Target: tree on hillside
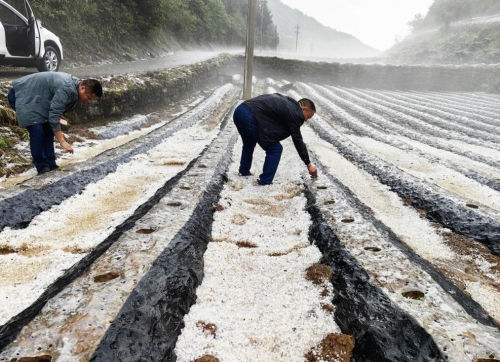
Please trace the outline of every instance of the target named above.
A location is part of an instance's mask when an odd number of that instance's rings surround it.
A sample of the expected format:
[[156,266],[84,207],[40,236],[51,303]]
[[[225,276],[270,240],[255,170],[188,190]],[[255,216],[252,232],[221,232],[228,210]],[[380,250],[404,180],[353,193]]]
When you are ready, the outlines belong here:
[[493,15],[500,14],[500,0],[495,0],[435,0],[429,10],[427,15],[423,20],[415,19],[410,22],[410,25],[415,29],[419,28],[441,26],[445,29],[447,29],[451,23],[464,19],[480,16]]

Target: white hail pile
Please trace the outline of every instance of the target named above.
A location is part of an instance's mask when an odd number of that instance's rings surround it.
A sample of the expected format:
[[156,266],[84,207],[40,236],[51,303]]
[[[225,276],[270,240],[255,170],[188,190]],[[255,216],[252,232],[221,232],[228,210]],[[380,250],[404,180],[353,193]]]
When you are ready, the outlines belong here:
[[178,132],[145,154],[138,155],[130,162],[119,166],[116,171],[97,182],[88,186],[83,192],[68,199],[35,217],[27,228],[19,230],[5,229],[0,235],[0,246],[14,252],[6,255],[0,255],[0,325],[2,324],[34,302],[52,282],[112,233],[115,228],[133,213],[136,208],[147,200],[169,179],[174,176],[202,151],[217,134],[218,127],[208,131],[201,121],[194,126]]
[[[332,314],[323,308],[331,305],[333,289],[329,281],[319,286],[306,279],[306,269],[319,261],[322,255],[317,248],[309,243],[308,233],[311,222],[309,216],[305,210],[306,200],[301,192],[300,172],[306,170],[290,141],[286,141],[280,167],[273,186],[260,187],[253,185],[257,176],[246,178],[237,176],[242,142],[237,143],[233,162],[229,171],[229,182],[223,190],[220,203],[226,210],[216,213],[213,228],[214,241],[209,244],[205,257],[205,276],[202,284],[197,291],[197,301],[184,320],[185,326],[176,346],[176,352],[179,362],[190,362],[204,355],[212,355],[223,361],[263,361],[303,362],[305,354],[318,344],[330,333],[340,333]],[[263,165],[263,153],[257,146],[254,161],[253,171],[256,175]],[[211,330],[204,330],[204,326],[214,324]]]
[[399,168],[405,172],[427,182],[436,184],[449,191],[495,210],[500,211],[500,193],[467,177],[464,175],[440,164],[434,163],[426,159],[411,151],[403,151],[392,146],[367,137],[362,137],[347,135],[346,137],[369,153]]
[[[318,156],[320,161],[327,167],[328,172],[334,176],[351,190],[361,202],[372,210],[375,217],[389,228],[406,244],[420,256],[434,264],[439,265],[449,264],[464,257],[459,255],[449,247],[444,239],[431,224],[427,219],[421,218],[419,213],[413,208],[404,204],[400,197],[386,186],[381,184],[377,179],[348,161],[335,150],[333,146],[326,142],[318,139],[316,134],[307,127],[303,132],[304,139],[314,153]],[[475,300],[496,319],[500,321],[500,309],[494,299],[500,299],[500,292],[489,289],[487,284],[479,280],[469,282],[475,287],[470,289],[471,297]],[[484,270],[489,270],[493,265],[478,256],[474,263]],[[485,277],[492,279],[496,276],[485,273]],[[323,122],[320,117],[316,117],[316,122]]]

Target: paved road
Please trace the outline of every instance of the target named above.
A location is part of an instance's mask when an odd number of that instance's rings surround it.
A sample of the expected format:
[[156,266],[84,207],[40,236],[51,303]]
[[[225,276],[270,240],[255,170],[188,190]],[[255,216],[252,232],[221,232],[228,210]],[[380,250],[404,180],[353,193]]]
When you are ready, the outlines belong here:
[[[67,68],[63,65],[60,70],[66,72],[70,73],[78,77],[84,77],[89,76],[96,77],[115,74],[132,73],[136,73],[154,70],[170,68],[178,66],[191,64],[212,58],[224,52],[221,51],[214,52],[192,51],[187,51],[158,58],[122,63],[118,63],[105,65],[91,66],[79,68]],[[15,68],[9,69],[3,66],[0,70],[0,80],[13,80],[23,76],[37,72],[36,68]]]

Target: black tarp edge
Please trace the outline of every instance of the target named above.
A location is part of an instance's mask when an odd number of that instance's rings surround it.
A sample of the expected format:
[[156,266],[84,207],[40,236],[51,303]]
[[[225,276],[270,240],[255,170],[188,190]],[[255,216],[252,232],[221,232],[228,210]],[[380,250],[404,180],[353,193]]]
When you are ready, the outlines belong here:
[[343,333],[353,335],[355,339],[355,346],[351,362],[429,362],[446,361],[433,339],[419,324],[416,320],[392,302],[386,294],[371,282],[368,274],[355,258],[348,252],[325,221],[319,209],[316,205],[315,196],[305,184],[305,195],[307,199],[307,210],[311,217],[312,223],[309,233],[310,240],[319,248],[323,255],[321,262],[333,269],[332,281],[334,292],[335,320]]
[[189,220],[171,241],[168,247],[158,258],[145,276],[140,281],[125,303],[94,353],[91,361],[157,362],[162,361],[174,362],[177,358],[174,351],[177,340],[184,326],[183,318],[196,301],[196,290],[203,280],[204,274],[204,254],[211,239],[214,209],[213,204],[219,200],[221,192],[227,180],[226,174],[232,159],[232,151],[237,139],[236,132],[232,137],[223,156],[220,160],[201,200]]
[[[167,195],[192,168],[213,144],[217,141],[217,136],[210,144],[206,146],[198,156],[189,163],[187,167],[168,180],[150,199],[136,209],[133,215],[128,218],[118,226],[115,229],[104,241],[97,245],[93,251],[88,254],[68,270],[45,290],[44,292],[34,303],[0,327],[0,353],[17,337],[23,327],[30,323],[40,312],[49,300],[54,297],[75,280],[84,274],[92,264],[110,248],[124,233],[133,228],[137,221],[144,216]],[[220,127],[219,135],[222,133],[232,115],[233,106],[225,117]]]

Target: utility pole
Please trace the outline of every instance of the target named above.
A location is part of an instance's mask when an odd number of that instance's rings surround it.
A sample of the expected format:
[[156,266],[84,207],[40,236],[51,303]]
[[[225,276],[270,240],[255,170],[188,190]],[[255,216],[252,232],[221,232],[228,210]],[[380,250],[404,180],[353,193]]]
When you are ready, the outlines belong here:
[[243,96],[244,100],[252,99],[252,86],[253,68],[254,46],[255,31],[256,5],[257,0],[249,0],[248,6],[247,29],[246,54],[246,59],[244,73],[244,83]]
[[274,43],[275,47],[275,51],[277,54],[278,46],[278,27],[279,26],[275,25],[275,38]]
[[261,34],[260,49],[260,53],[264,52],[263,51],[263,44],[264,34],[263,30],[264,18],[263,14],[264,0],[260,0],[260,4],[261,22]]
[[301,27],[300,27],[298,23],[296,27],[295,26],[296,32],[296,52],[298,52],[298,41]]

